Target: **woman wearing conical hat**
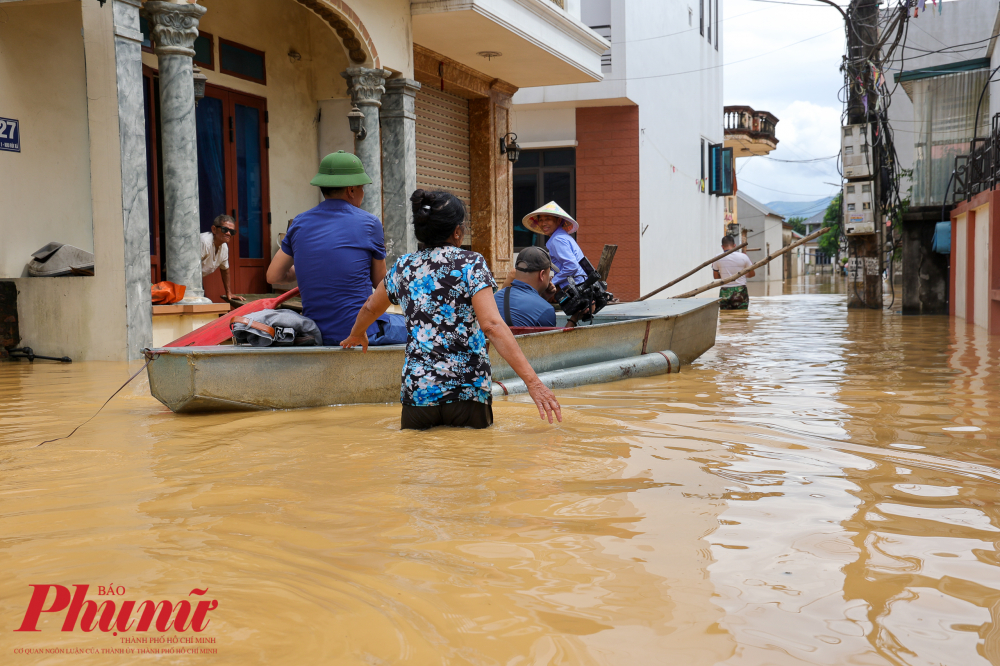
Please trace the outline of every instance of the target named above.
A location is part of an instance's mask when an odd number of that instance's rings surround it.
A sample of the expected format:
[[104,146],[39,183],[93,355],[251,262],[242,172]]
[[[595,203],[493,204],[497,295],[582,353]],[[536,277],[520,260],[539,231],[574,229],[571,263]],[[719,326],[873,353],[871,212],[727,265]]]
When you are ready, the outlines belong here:
[[565,289],[571,276],[577,285],[586,281],[587,274],[580,263],[584,255],[575,239],[570,235],[578,230],[579,224],[560,207],[555,201],[551,201],[523,218],[522,225],[531,231],[548,236],[546,247],[551,257],[552,262],[559,269],[552,278],[551,283],[560,289]]

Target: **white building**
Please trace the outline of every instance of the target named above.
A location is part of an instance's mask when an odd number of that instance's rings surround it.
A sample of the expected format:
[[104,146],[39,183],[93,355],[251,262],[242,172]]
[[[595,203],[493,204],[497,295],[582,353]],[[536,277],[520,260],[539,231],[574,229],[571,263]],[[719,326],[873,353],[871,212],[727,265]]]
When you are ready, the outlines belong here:
[[[578,14],[582,22],[610,39],[612,46],[603,58],[603,82],[523,88],[514,96],[513,128],[524,151],[514,170],[515,249],[541,241],[519,227],[520,216],[553,198],[580,221],[579,242],[595,265],[605,243],[619,245],[609,281],[612,292],[626,301],[658,287],[718,253],[723,223],[723,198],[710,194],[711,146],[723,145],[722,65],[724,44],[718,0],[567,0],[567,10]],[[686,291],[713,280],[708,268],[660,294],[664,297]]]
[[[742,192],[737,192],[740,228],[746,232],[747,247],[745,251],[751,262],[756,263],[772,253],[784,247],[784,217]],[[747,278],[751,282],[782,281],[785,277],[785,262],[777,259],[757,270],[754,278]]]

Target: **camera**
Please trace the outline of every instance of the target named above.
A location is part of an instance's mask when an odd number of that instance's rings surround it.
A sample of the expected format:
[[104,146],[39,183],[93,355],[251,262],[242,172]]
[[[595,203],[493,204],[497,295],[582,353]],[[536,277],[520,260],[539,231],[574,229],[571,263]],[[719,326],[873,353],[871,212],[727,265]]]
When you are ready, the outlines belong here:
[[580,321],[591,321],[593,316],[614,300],[614,295],[608,291],[606,283],[585,257],[579,263],[588,276],[580,286],[575,283],[575,279],[571,276],[568,283],[561,293],[557,302],[567,317],[572,317],[578,313],[585,312]]

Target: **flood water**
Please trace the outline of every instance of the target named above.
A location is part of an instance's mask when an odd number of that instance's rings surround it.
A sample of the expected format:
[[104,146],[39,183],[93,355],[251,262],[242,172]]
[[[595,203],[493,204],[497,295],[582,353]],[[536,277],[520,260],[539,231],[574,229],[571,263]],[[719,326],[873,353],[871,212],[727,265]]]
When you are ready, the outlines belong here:
[[212,637],[214,653],[159,655],[160,664],[723,664],[729,666],[767,664],[1000,664],[1000,368],[1000,339],[959,321],[847,309],[835,285],[802,282],[753,301],[749,313],[723,313],[716,347],[680,374],[560,391],[565,418],[559,427],[543,424],[523,397],[495,403],[496,425],[488,431],[399,432],[398,404],[179,417],[159,405],[138,380],[71,438],[36,447],[40,441],[66,434],[91,414],[130,374],[125,364],[0,363],[0,664],[126,664],[158,657],[118,656],[98,651],[129,646],[102,630],[59,632],[66,612],[42,613],[37,633],[17,632],[35,584],[81,585],[104,586],[123,586],[125,600],[182,600],[196,587],[220,603],[200,637]]

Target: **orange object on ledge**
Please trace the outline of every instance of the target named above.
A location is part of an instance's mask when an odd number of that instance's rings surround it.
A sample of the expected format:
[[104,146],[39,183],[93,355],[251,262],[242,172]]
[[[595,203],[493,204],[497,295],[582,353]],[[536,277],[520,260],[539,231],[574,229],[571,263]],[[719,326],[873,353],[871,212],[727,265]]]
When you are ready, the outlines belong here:
[[179,285],[169,281],[163,281],[152,285],[152,304],[162,305],[176,303],[183,299],[186,289],[185,285]]

